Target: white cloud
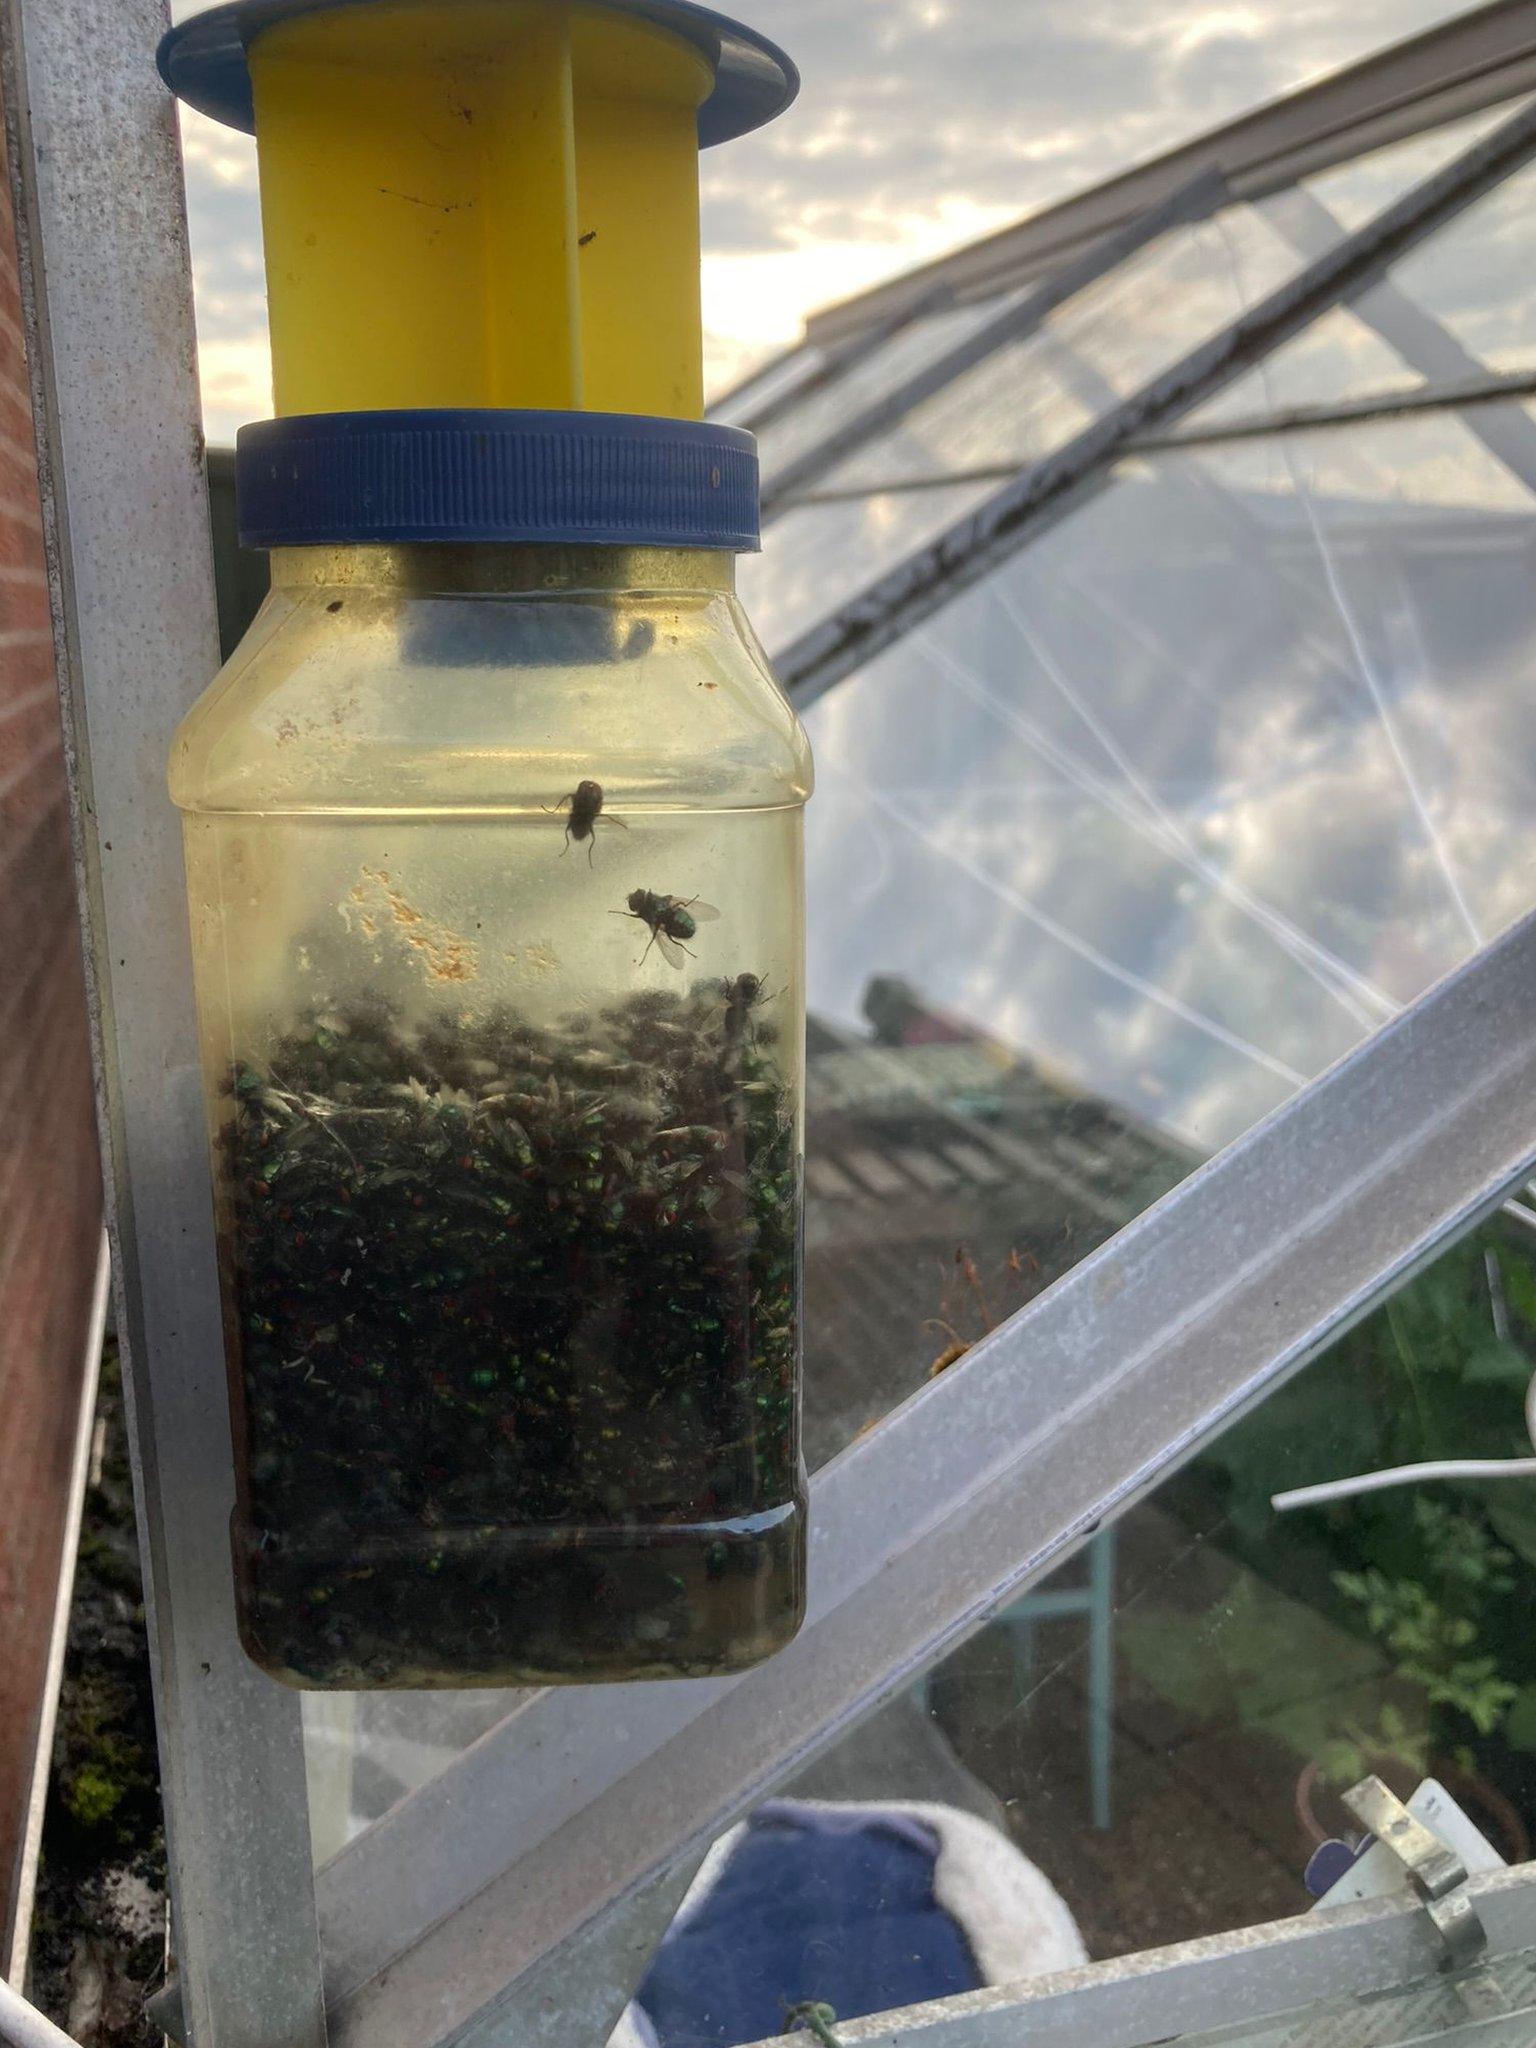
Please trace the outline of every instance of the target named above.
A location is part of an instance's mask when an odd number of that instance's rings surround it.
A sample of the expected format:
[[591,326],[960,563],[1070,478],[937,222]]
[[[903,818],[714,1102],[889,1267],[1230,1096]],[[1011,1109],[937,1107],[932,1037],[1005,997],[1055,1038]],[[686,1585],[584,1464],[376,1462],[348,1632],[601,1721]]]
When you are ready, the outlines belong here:
[[[1141,0],[840,0],[758,0],[743,11],[790,50],[806,78],[800,104],[772,128],[707,154],[703,166],[707,356],[717,385],[793,337],[806,313],[1079,188],[1449,13],[1443,0],[1362,0],[1343,10],[1332,0],[1168,1],[1153,11]],[[201,340],[213,361],[204,378],[209,436],[219,440],[266,407],[254,153],[247,140],[190,115],[184,126]]]

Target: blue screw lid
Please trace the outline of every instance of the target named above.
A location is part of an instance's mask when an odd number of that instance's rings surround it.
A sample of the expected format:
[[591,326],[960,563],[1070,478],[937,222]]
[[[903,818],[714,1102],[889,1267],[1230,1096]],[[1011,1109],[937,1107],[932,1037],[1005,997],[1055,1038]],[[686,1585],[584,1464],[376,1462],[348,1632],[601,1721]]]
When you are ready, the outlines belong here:
[[[626,15],[670,31],[698,51],[714,72],[714,87],[698,112],[698,138],[701,148],[732,139],[770,121],[794,100],[801,84],[797,67],[777,45],[758,32],[692,0],[594,0],[599,10]],[[377,0],[230,0],[173,26],[161,39],[156,60],[165,83],[183,100],[209,117],[252,134],[255,126],[247,52],[260,31],[296,16],[372,4]]]
[[756,440],[743,430],[715,424],[637,415],[534,410],[409,410],[288,416],[244,426],[237,435],[236,482],[241,543],[253,547],[414,542],[560,542],[754,551],[760,545]]

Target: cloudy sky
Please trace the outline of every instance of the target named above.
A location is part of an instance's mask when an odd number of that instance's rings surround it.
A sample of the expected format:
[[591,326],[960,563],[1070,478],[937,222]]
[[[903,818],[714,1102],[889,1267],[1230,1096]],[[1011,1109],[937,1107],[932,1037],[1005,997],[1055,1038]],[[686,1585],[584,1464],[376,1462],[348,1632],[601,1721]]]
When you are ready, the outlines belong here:
[[[800,102],[778,125],[707,155],[704,167],[704,289],[708,372],[714,389],[795,336],[806,312],[972,238],[1458,10],[1431,0],[1159,0],[933,0],[752,0],[750,17],[794,54],[806,79]],[[246,138],[189,115],[185,130],[207,424],[216,441],[270,410],[253,148]]]
[[[1444,412],[1343,434],[1291,436],[1138,467],[810,708],[818,787],[808,814],[809,978],[817,1013],[857,1029],[870,979],[894,974],[1042,1067],[1207,1151],[1231,1139],[1531,905],[1529,865],[1510,856],[1536,820],[1536,703],[1517,683],[1536,632],[1532,499],[1459,414]],[[1445,523],[1402,480],[1454,472],[1457,504]]]

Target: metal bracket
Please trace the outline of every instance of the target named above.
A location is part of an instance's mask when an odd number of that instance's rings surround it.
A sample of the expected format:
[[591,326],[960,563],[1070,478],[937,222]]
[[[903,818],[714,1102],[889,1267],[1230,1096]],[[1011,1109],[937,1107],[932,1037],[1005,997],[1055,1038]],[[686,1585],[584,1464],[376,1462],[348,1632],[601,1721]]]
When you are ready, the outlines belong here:
[[1460,1856],[1415,1815],[1376,1776],[1369,1776],[1343,1795],[1344,1806],[1398,1859],[1444,1944],[1441,1968],[1452,1970],[1470,1963],[1486,1947],[1487,1933],[1466,1889],[1469,1874]]

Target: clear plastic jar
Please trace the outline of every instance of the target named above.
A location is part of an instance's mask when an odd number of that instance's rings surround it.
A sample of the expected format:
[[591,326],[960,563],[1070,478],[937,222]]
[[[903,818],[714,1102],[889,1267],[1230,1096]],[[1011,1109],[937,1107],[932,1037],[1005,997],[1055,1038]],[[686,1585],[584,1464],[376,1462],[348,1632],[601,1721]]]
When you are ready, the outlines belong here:
[[239,1480],[234,1542],[242,1634],[250,1655],[274,1675],[307,1687],[481,1685],[714,1673],[748,1666],[789,1639],[804,1609],[804,1489],[798,1417],[803,1030],[802,809],[812,780],[807,743],[737,605],[729,552],[442,544],[277,550],[271,595],[240,648],[176,735],[170,781],[184,824]]

